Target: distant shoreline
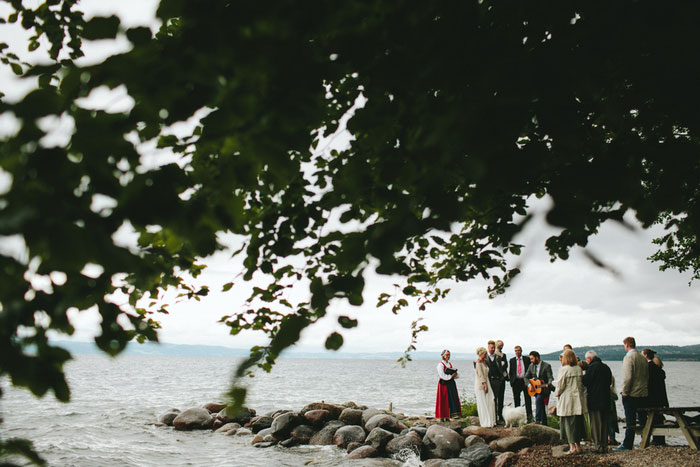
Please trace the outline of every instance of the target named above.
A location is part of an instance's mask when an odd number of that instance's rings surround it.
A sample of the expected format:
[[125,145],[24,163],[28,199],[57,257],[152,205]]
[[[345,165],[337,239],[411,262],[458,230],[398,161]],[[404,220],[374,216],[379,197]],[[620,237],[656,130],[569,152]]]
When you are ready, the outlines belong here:
[[[122,355],[217,357],[240,358],[249,356],[249,349],[215,346],[157,343],[130,343]],[[403,356],[403,352],[312,352],[292,349],[281,354],[285,358],[344,359],[356,359],[395,360]],[[687,346],[677,346],[663,345],[650,347],[658,352],[663,361],[700,361],[700,344]],[[574,347],[575,352],[580,358],[584,357],[586,351],[593,349],[605,361],[621,361],[625,355],[622,345],[607,345],[605,346]],[[102,353],[93,342],[63,341],[53,341],[52,343],[66,349],[75,355],[88,354],[98,354]],[[437,360],[437,351],[416,351],[411,354],[412,360]],[[473,360],[475,356],[465,353],[452,352],[452,360]],[[540,355],[543,360],[556,361],[561,351],[557,351]],[[637,346],[641,350],[646,346]]]

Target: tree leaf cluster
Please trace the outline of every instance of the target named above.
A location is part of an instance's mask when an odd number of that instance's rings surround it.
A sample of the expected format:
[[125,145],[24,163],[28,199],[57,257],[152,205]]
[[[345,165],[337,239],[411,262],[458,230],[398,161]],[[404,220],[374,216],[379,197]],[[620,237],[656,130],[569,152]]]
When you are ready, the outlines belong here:
[[[47,331],[74,332],[66,313],[96,307],[102,317],[102,334],[95,340],[104,351],[117,355],[130,339],[157,340],[157,313],[168,309],[139,306],[168,288],[179,289],[183,299],[198,299],[209,291],[187,283],[202,271],[202,259],[223,248],[217,235],[230,232],[242,238],[243,279],[257,281],[248,308],[221,312],[233,335],[250,329],[266,333],[270,344],[255,348],[236,375],[243,378],[255,365],[269,370],[282,350],[295,343],[305,328],[326,317],[333,302],[364,303],[367,271],[405,277],[405,283],[376,298],[397,312],[414,302],[422,309],[447,295],[440,281],[487,279],[491,296],[503,293],[519,271],[517,234],[528,224],[529,201],[547,196],[553,203],[546,220],[561,230],[544,245],[553,259],[567,259],[572,248],[584,247],[605,221],[620,222],[631,211],[645,228],[660,222],[669,228],[653,258],[663,267],[690,271],[698,278],[700,161],[698,157],[698,81],[696,9],[691,3],[673,8],[651,2],[495,2],[490,0],[420,4],[409,2],[233,2],[161,0],[157,13],[161,29],[124,28],[116,16],[83,20],[74,0],[45,2],[34,11],[13,0],[11,18],[49,41],[52,64],[19,64],[2,45],[1,60],[38,86],[18,103],[0,102],[0,112],[20,121],[20,129],[0,145],[0,168],[11,177],[11,187],[0,195],[0,236],[20,236],[27,248],[22,258],[0,254],[0,373],[41,395],[50,389],[61,399],[69,397],[61,366],[70,356],[48,344]],[[61,53],[77,59],[83,40],[108,40],[124,36],[133,47],[98,64],[79,66]],[[97,89],[125,89],[134,104],[126,112],[87,108],[83,102]],[[346,127],[353,138],[348,148],[314,151],[322,133],[333,134],[350,108],[355,110]],[[73,127],[68,143],[47,146],[45,121],[67,118]],[[353,317],[343,317],[325,342],[328,349],[339,349],[343,330],[357,324]],[[142,152],[147,145],[172,152],[173,161],[153,167]],[[136,248],[115,244],[115,231],[130,227],[139,236]],[[172,127],[195,117],[203,115],[189,135],[173,134]],[[115,304],[110,297],[117,290],[131,297],[129,306]],[[294,301],[288,291],[294,286],[307,288],[307,297]],[[102,272],[97,277],[85,273],[86,265],[97,265]],[[97,209],[95,199],[109,199],[109,207]],[[424,326],[415,323],[412,346]],[[122,315],[132,326],[120,325]]]

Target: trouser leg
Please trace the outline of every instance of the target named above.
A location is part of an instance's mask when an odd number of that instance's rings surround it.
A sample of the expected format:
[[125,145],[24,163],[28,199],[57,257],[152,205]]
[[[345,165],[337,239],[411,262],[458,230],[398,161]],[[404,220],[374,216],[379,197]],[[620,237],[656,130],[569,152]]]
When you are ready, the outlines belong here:
[[637,407],[638,403],[637,398],[626,396],[628,397],[623,397],[623,404],[625,415],[625,419],[626,425],[624,439],[622,445],[629,449],[632,449],[634,445],[635,433],[635,427],[637,419]]

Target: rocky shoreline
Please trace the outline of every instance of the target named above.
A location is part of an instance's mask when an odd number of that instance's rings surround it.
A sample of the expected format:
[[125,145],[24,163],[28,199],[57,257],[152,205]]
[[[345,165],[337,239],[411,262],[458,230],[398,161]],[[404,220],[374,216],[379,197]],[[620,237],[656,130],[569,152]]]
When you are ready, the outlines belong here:
[[[458,466],[493,467],[532,465],[534,461],[541,466],[588,465],[620,466],[653,465],[700,465],[700,455],[688,448],[660,448],[665,452],[675,449],[673,455],[652,455],[660,450],[636,450],[605,455],[588,453],[572,456],[566,455],[559,437],[559,430],[534,424],[511,428],[498,427],[486,428],[478,426],[478,418],[472,417],[442,422],[431,417],[411,417],[385,410],[360,406],[352,402],[341,404],[314,402],[297,411],[279,410],[260,415],[253,409],[245,408],[237,414],[232,414],[225,404],[213,403],[185,410],[171,409],[158,417],[158,426],[171,426],[178,430],[210,430],[218,435],[250,437],[250,443],[257,448],[268,448],[273,446],[290,447],[301,444],[316,445],[334,445],[347,452],[346,460],[365,459],[366,465],[398,465],[411,458],[421,458],[425,467],[454,467]],[[647,460],[635,462],[640,456]],[[663,463],[671,459],[675,463]]]

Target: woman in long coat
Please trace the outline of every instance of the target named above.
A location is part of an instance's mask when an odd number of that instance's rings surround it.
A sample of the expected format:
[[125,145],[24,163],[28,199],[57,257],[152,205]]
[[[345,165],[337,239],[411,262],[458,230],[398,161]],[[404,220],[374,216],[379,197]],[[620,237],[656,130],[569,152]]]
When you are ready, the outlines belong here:
[[583,373],[577,362],[576,354],[571,350],[565,350],[562,356],[562,366],[556,384],[557,414],[560,418],[560,438],[569,443],[569,455],[581,452],[580,442],[584,435],[585,429],[583,414],[587,413],[586,398],[582,382]]
[[496,412],[494,395],[489,378],[489,368],[486,364],[487,352],[484,347],[480,347],[475,350],[478,357],[475,363],[475,380],[474,389],[480,426],[485,427],[492,427],[496,425]]
[[443,350],[441,354],[442,360],[437,366],[438,377],[439,376],[436,400],[436,418],[444,420],[454,417],[461,417],[461,407],[455,381],[458,376],[457,370],[453,368],[452,364],[449,362],[450,356],[449,350]]

